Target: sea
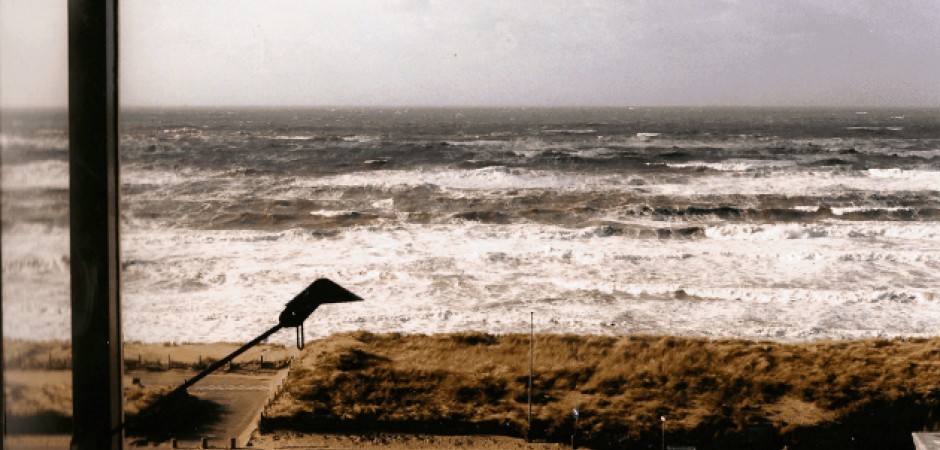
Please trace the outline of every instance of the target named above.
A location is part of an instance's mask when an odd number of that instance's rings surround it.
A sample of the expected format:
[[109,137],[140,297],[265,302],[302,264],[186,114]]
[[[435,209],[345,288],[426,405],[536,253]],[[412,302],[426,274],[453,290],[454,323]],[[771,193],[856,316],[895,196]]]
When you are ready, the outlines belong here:
[[[385,108],[125,110],[121,116],[121,283],[124,340],[151,342],[244,342],[276,324],[282,306],[317,278],[327,277],[362,297],[364,302],[321,306],[305,323],[307,338],[358,330],[399,333],[485,332],[493,333],[644,334],[799,341],[940,335],[940,109],[623,108]],[[2,131],[2,214],[3,334],[19,340],[70,338],[67,116],[64,111],[4,111]],[[270,339],[291,344],[295,333],[284,330]]]

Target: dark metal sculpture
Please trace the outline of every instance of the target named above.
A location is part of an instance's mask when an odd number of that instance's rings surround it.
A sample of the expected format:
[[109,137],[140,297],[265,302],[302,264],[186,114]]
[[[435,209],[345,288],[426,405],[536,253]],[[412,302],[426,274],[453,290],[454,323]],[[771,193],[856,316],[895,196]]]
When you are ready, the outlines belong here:
[[272,335],[283,328],[297,328],[297,348],[303,348],[303,323],[316,308],[323,304],[330,303],[341,303],[363,301],[361,298],[328,279],[322,278],[316,280],[288,303],[278,319],[278,323],[252,340],[225,357],[212,364],[198,374],[153,403],[148,409],[149,413],[138,416],[137,421],[146,421],[154,417],[171,402],[186,395],[187,389],[213,372],[229,363],[235,358],[249,349],[265,340]]
[[171,392],[169,396],[184,391],[211,373],[227,364],[250,348],[265,340],[276,332],[283,328],[297,328],[297,345],[300,350],[304,347],[303,328],[303,323],[315,309],[322,304],[331,303],[341,303],[363,301],[361,298],[328,279],[322,278],[316,280],[288,303],[279,317],[279,323],[225,357],[209,366],[204,370]]

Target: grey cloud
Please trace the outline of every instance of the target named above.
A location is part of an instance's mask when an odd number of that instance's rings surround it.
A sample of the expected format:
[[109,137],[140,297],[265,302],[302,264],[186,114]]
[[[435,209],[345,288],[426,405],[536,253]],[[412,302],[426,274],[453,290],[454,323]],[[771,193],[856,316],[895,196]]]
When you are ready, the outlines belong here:
[[[884,1],[872,0],[817,1],[803,0],[647,0],[513,1],[399,0],[282,0],[261,2],[246,0],[122,0],[122,95],[127,105],[378,105],[401,104],[460,105],[599,105],[603,104],[724,105],[940,105],[940,2],[933,0]],[[4,63],[3,79],[31,83],[27,71]],[[26,13],[22,25],[41,28],[38,17]],[[52,50],[35,51],[36,58],[57,58]],[[15,54],[3,40],[3,63]],[[65,0],[36,0],[64,9]],[[20,0],[4,0],[4,8],[25,3]]]

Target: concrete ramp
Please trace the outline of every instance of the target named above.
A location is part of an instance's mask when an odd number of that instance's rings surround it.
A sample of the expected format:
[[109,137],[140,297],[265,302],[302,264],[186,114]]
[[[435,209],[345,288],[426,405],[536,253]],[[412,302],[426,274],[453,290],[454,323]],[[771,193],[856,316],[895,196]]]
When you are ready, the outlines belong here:
[[[213,448],[230,448],[233,438],[237,448],[244,448],[259,424],[261,413],[271,398],[278,393],[288,373],[288,368],[275,373],[261,374],[231,374],[223,373],[210,375],[189,389],[189,393],[196,397],[216,403],[221,406],[223,410],[217,419],[202,430],[199,440],[207,439]],[[145,386],[162,386],[173,388],[182,383],[195,372],[172,371],[174,372],[142,372],[132,374]],[[129,438],[128,442],[133,442],[134,438]]]

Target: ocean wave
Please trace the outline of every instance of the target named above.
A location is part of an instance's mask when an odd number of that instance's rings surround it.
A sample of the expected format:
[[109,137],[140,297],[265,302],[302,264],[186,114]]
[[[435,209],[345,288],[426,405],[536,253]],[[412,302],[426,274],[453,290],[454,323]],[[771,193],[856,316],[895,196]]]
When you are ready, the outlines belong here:
[[868,169],[867,173],[869,177],[881,180],[900,180],[933,183],[934,190],[940,190],[940,170],[918,170],[894,168],[887,168],[883,169]]
[[486,139],[473,139],[471,140],[451,140],[445,141],[448,145],[457,146],[477,148],[482,147],[490,147],[494,148],[506,145],[508,141],[504,140]]
[[573,129],[545,129],[541,130],[542,133],[546,134],[575,135],[594,134],[598,133],[596,129],[580,128]]
[[[199,310],[183,313],[190,317],[212,308],[224,308],[223,298],[237,292],[254,303],[251,312],[241,312],[245,323],[263,326],[266,308],[276,312],[281,305],[275,300],[303,287],[305,277],[331,276],[368,300],[361,304],[326,309],[313,318],[319,334],[360,327],[375,331],[410,329],[415,332],[434,332],[446,329],[499,329],[512,333],[525,325],[519,308],[535,311],[546,328],[553,323],[555,332],[606,332],[612,317],[633,317],[613,324],[613,330],[663,332],[679,327],[686,333],[725,336],[751,334],[776,338],[803,339],[863,335],[876,326],[887,332],[915,333],[922,329],[891,314],[880,313],[882,307],[930,309],[938,304],[927,289],[874,288],[909,266],[937,267],[936,245],[911,249],[885,250],[876,245],[860,249],[856,243],[830,248],[834,243],[796,247],[774,245],[751,249],[731,248],[704,240],[647,242],[626,240],[614,235],[598,237],[595,229],[573,230],[549,226],[452,224],[429,226],[366,227],[349,230],[328,241],[300,231],[265,234],[272,239],[250,241],[246,232],[196,233],[174,242],[181,258],[189,247],[201,249],[200,259],[182,260],[136,245],[143,236],[129,236],[133,257],[156,262],[137,271],[145,277],[127,288],[128,301],[145,323],[129,332],[139,339],[152,340],[151,334],[167,333],[167,322],[158,320],[164,301],[200,305]],[[849,287],[835,280],[874,263],[882,265]],[[200,281],[202,288],[181,293],[182,285],[151,285],[165,279]],[[206,340],[201,335],[177,326],[169,328],[185,339]],[[664,312],[678,308],[686,314],[664,321]],[[831,269],[822,272],[805,261],[808,257]],[[860,317],[839,322],[834,319],[836,312]],[[803,265],[793,267],[790,256],[799,258]],[[237,250],[238,258],[226,255]]]
[[67,161],[51,160],[40,161],[17,164],[5,163],[2,167],[3,174],[2,181],[2,189],[10,191],[33,189],[67,189],[69,185],[69,166]]
[[20,147],[36,149],[57,150],[68,150],[69,142],[67,136],[26,136],[15,134],[0,133],[0,147],[5,148],[16,147]]
[[706,175],[689,178],[687,183],[670,183],[668,178],[657,184],[655,179],[650,180],[645,187],[649,193],[674,196],[685,196],[692,192],[701,195],[765,195],[780,194],[821,196],[847,192],[867,191],[872,192],[937,192],[940,185],[940,171],[925,170],[873,169],[864,176],[851,171],[821,169],[814,171],[788,171],[764,173],[759,171],[753,175],[749,172],[739,173],[731,172],[731,176],[725,175]]
[[315,135],[278,135],[273,137],[270,139],[279,140],[286,140],[291,141],[295,140],[300,141],[305,141],[310,140],[319,139],[319,137]]
[[935,148],[917,149],[900,149],[896,147],[886,148],[876,147],[878,148],[863,149],[859,151],[866,154],[878,156],[887,155],[899,158],[914,158],[926,160],[936,159],[940,159],[940,149]]
[[880,215],[884,213],[893,213],[903,211],[912,211],[912,208],[906,207],[890,207],[868,206],[843,206],[841,207],[832,207],[831,210],[834,215],[841,216],[853,213],[867,213],[867,216]]
[[163,219],[166,227],[287,229],[295,227],[322,229],[393,222],[442,223],[454,219],[493,223],[551,223],[571,227],[587,226],[605,220],[617,221],[647,218],[696,226],[720,221],[765,223],[839,221],[935,221],[940,215],[940,209],[933,207],[939,198],[930,176],[902,176],[891,178],[893,171],[879,178],[832,171],[748,175],[735,172],[719,174],[600,174],[542,170],[502,166],[489,166],[477,169],[374,170],[326,176],[279,177],[268,174],[245,175],[213,171],[132,170],[123,172],[127,215]]
[[181,126],[179,127],[170,127],[159,130],[160,133],[174,137],[188,136],[199,135],[204,134],[202,129],[190,126]]
[[29,255],[18,257],[5,258],[2,265],[4,273],[13,276],[20,274],[25,274],[32,277],[57,276],[55,277],[68,276],[69,272],[69,257],[65,254],[48,254],[43,256]]
[[[788,112],[764,116],[760,112],[693,114],[647,111],[645,118],[594,113],[590,120],[551,110],[542,118],[508,121],[525,113],[449,115],[336,111],[268,118],[240,112],[237,118],[156,115],[132,124],[122,141],[122,290],[127,338],[151,341],[236,341],[267,329],[285,302],[318,276],[331,278],[367,299],[358,304],[325,306],[310,319],[312,335],[351,330],[429,333],[454,330],[527,331],[529,312],[536,312],[538,330],[565,333],[656,333],[788,339],[940,334],[940,296],[934,291],[940,267],[940,173],[934,120],[911,112],[902,129],[850,130],[843,128],[868,122],[822,114],[807,121]],[[64,134],[48,134],[59,142],[0,137],[0,144],[14,144],[4,169],[4,308],[5,331],[12,337],[68,336],[68,230],[39,224],[62,223],[68,175],[61,153]],[[29,166],[25,161],[54,157],[61,160]],[[33,146],[59,146],[47,153]]]
[[330,210],[316,210],[314,211],[310,211],[308,214],[312,216],[327,217],[357,217],[363,213],[357,211],[343,210],[338,211]]
[[3,272],[5,280],[18,277],[23,277],[41,279],[49,277],[66,281],[69,273],[69,233],[67,227],[59,227],[33,223],[16,223],[4,227],[2,238],[3,256]]
[[355,135],[351,136],[345,136],[341,138],[344,142],[359,143],[369,143],[378,141],[381,139],[379,136],[363,135]]
[[[737,238],[755,236],[766,239],[758,245],[731,245],[719,238],[633,239],[630,230],[670,228],[653,222],[574,228],[532,224],[496,225],[473,222],[350,227],[326,239],[315,230],[296,229],[273,232],[254,230],[200,230],[129,226],[122,236],[126,338],[154,342],[239,340],[268,328],[285,302],[316,277],[330,277],[367,299],[359,304],[325,307],[312,317],[308,332],[317,335],[348,330],[435,332],[454,329],[517,332],[526,330],[529,311],[534,311],[546,331],[581,333],[679,332],[693,335],[810,339],[866,336],[874,330],[905,335],[940,331],[937,325],[915,320],[925,314],[940,313],[940,298],[929,288],[940,265],[940,238],[935,226],[886,223],[857,226],[731,226],[707,228],[704,232],[736,230]],[[37,276],[30,270],[66,270],[29,261],[56,261],[68,247],[66,230],[22,225],[4,240],[5,261],[23,261],[5,269],[5,313],[11,337],[30,338],[54,336],[54,324],[68,321],[68,309],[56,313],[55,305],[68,305],[67,275]],[[45,253],[54,257],[45,260],[27,245],[47,244],[56,235],[62,249]],[[239,299],[238,315],[218,312],[230,310],[232,299]],[[274,338],[287,343],[293,335]],[[21,256],[8,260],[8,251]],[[861,232],[861,238],[843,238]]]
[[615,158],[619,155],[619,151],[608,147],[595,147],[591,148],[583,149],[572,152],[572,155],[579,158],[590,159],[602,159],[607,160]]
[[730,240],[771,240],[804,239],[831,237],[832,230],[828,227],[821,225],[789,224],[775,225],[740,224],[709,227],[705,230],[705,234],[709,239]]
[[478,169],[462,170],[443,169],[409,170],[405,171],[385,170],[345,174],[320,178],[297,179],[294,184],[301,187],[344,186],[379,186],[383,187],[431,185],[446,189],[479,190],[543,188],[557,188],[564,189],[581,187],[590,188],[583,184],[595,177],[585,178],[577,174],[500,166],[491,166]]
[[711,239],[722,240],[765,241],[832,238],[849,240],[870,239],[890,239],[916,241],[933,241],[940,240],[940,230],[933,223],[891,222],[851,222],[847,223],[830,223],[808,224],[795,223],[785,224],[730,224],[706,227],[705,236]]
[[878,132],[885,131],[892,131],[897,132],[905,130],[903,127],[891,126],[886,127],[878,126],[850,126],[848,127],[844,127],[845,130],[854,131]]
[[240,175],[239,170],[244,173],[244,169],[236,169],[226,172],[226,171],[203,169],[190,167],[182,167],[171,170],[149,169],[130,168],[121,171],[121,182],[123,186],[155,186],[164,188],[192,183],[204,182],[208,180],[229,177],[233,175]]
[[740,160],[735,159],[719,162],[712,162],[696,161],[680,163],[665,163],[666,167],[677,168],[703,168],[725,172],[744,172],[762,169],[792,167],[796,164],[792,161],[774,160]]
[[296,185],[306,187],[331,186],[410,186],[429,184],[446,189],[485,190],[526,189],[595,190],[615,190],[630,191],[642,194],[687,196],[691,193],[702,195],[736,194],[741,195],[768,194],[821,195],[850,191],[892,192],[903,191],[936,191],[940,185],[940,171],[885,169],[870,169],[864,177],[851,172],[824,170],[812,172],[776,172],[751,176],[746,172],[740,176],[713,175],[681,176],[666,174],[644,174],[642,188],[631,182],[635,177],[612,174],[590,174],[499,166],[467,170],[439,169],[405,170],[385,170],[351,173],[327,177],[296,179]]

